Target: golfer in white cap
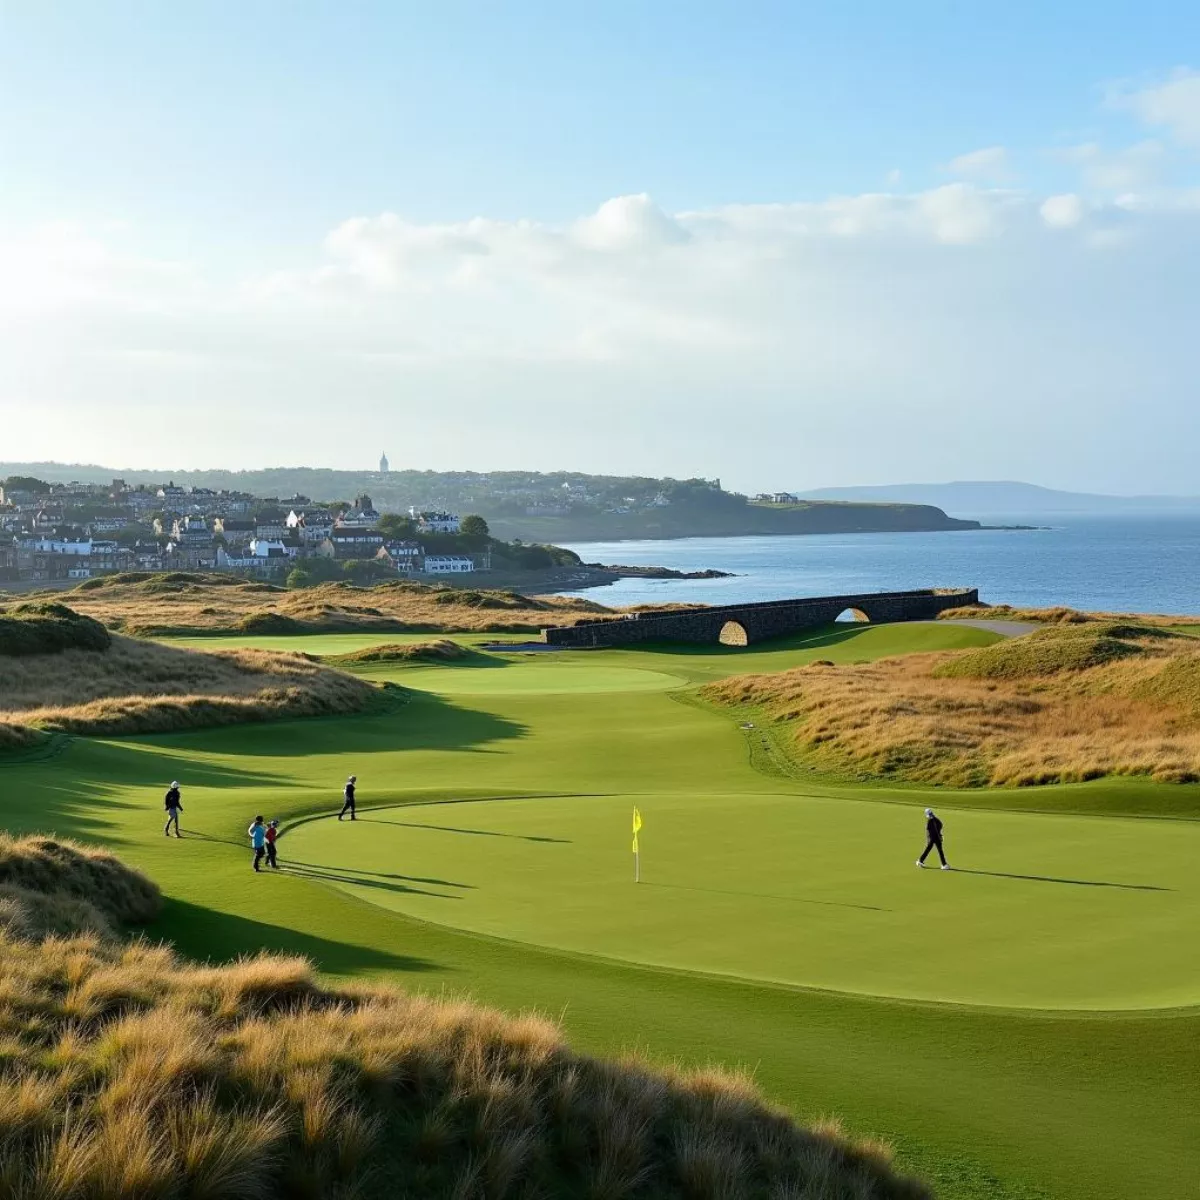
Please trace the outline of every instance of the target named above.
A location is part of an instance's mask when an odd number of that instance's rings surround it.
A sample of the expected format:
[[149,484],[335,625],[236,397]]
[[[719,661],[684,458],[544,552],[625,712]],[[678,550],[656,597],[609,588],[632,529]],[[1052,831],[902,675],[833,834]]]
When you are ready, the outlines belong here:
[[169,837],[173,825],[176,838],[181,837],[179,826],[179,813],[183,811],[178,781],[173,780],[164,798],[164,804],[167,815],[167,819],[164,828],[164,836]]
[[936,848],[941,864],[941,870],[950,870],[943,849],[943,824],[931,808],[925,808],[926,820],[927,844],[916,864],[920,868],[924,867],[926,857]]

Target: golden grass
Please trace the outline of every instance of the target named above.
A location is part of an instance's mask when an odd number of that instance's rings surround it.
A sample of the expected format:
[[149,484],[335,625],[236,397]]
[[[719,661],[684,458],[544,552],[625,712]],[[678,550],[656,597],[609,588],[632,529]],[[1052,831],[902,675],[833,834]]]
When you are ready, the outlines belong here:
[[1163,615],[1102,612],[1088,612],[1063,606],[1032,608],[1007,605],[980,604],[945,610],[938,614],[938,620],[984,619],[1058,625],[1081,624],[1092,622],[1132,622],[1147,626],[1194,627],[1200,632],[1200,618]]
[[158,912],[161,902],[159,890],[150,880],[105,851],[69,840],[38,835],[16,838],[0,832],[0,926],[10,937],[41,938],[51,934],[88,932],[111,936],[123,925],[148,921]]
[[0,656],[0,747],[28,742],[30,731],[105,734],[167,731],[242,722],[362,711],[380,695],[374,685],[296,654],[243,650],[199,652],[116,636],[105,651],[67,649],[56,654],[16,657]]
[[[0,931],[0,1196],[125,1200],[129,1197],[287,1198],[496,1197],[679,1198],[821,1197],[830,1200],[927,1200],[926,1188],[893,1172],[885,1147],[851,1139],[836,1127],[803,1128],[765,1101],[750,1078],[717,1070],[659,1070],[635,1059],[607,1063],[572,1052],[557,1025],[534,1014],[511,1017],[455,999],[432,999],[379,988],[327,989],[304,959],[259,955],[224,966],[189,965],[166,948],[87,935],[31,941]],[[56,894],[53,874],[38,879]],[[23,856],[5,848],[0,863]]]
[[1187,782],[1200,779],[1200,647],[1193,638],[1173,635],[1160,628],[1114,623],[1066,623],[980,650],[908,656],[852,666],[813,665],[777,674],[738,677],[708,685],[701,694],[718,703],[750,706],[790,729],[795,754],[816,767],[863,778],[895,779],[948,786],[1011,786],[1087,780],[1107,775],[1146,775],[1162,781]]
[[459,660],[471,655],[472,651],[458,643],[445,638],[428,642],[396,644],[392,643],[370,646],[341,655],[323,657],[322,662],[343,665],[399,662],[442,662]]
[[55,594],[57,599],[113,629],[136,635],[155,636],[186,633],[388,631],[535,631],[548,624],[565,624],[613,611],[590,601],[566,597],[527,597],[511,591],[464,589],[399,580],[363,589],[341,581],[292,591],[219,573],[116,576],[88,581],[69,592]]

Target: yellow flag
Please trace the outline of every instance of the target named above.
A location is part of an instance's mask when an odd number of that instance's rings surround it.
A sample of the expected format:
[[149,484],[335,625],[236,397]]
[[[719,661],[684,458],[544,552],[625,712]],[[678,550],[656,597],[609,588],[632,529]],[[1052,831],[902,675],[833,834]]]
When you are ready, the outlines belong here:
[[633,853],[637,854],[639,849],[638,842],[638,834],[642,827],[642,820],[639,809],[635,807],[633,811],[632,825],[633,835],[632,847]]

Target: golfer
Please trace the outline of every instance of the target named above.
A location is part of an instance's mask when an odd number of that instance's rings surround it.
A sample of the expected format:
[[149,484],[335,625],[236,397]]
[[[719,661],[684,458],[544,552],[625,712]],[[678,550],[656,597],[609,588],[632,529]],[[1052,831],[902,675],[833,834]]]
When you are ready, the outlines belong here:
[[941,862],[941,870],[950,870],[943,849],[943,824],[931,808],[925,808],[926,820],[927,844],[916,864],[920,868],[924,867],[926,858],[935,847]]
[[164,828],[164,836],[169,837],[173,825],[176,838],[181,837],[179,825],[179,815],[183,810],[178,780],[172,782],[164,798],[164,804],[167,815],[167,819]]
[[356,776],[351,775],[346,784],[344,790],[344,804],[338,818],[340,822],[348,811],[352,821],[356,819],[355,808]]
[[254,851],[253,870],[259,873],[261,863],[266,852],[266,828],[263,815],[257,815],[253,823],[248,829],[248,834],[251,840]]
[[268,865],[274,869],[278,869],[277,854],[278,820],[272,819],[268,824],[265,835],[266,843],[266,853]]

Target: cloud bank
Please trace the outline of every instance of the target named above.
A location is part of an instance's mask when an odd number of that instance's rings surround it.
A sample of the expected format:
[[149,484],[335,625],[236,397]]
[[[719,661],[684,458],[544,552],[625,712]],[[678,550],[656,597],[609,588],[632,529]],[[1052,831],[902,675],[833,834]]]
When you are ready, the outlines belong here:
[[143,250],[137,230],[57,224],[0,234],[0,458],[47,457],[158,463],[371,462],[384,444],[395,463],[430,467],[519,465],[720,475],[746,487],[925,477],[1021,475],[1093,487],[1194,489],[1188,442],[1200,432],[1196,403],[1200,189],[1161,183],[1164,159],[1178,172],[1200,139],[1200,77],[1180,72],[1114,99],[1166,139],[1113,148],[1090,144],[1054,153],[1076,173],[1076,190],[1042,194],[1017,186],[1011,155],[997,146],[964,154],[947,166],[956,179],[933,188],[668,212],[645,194],[614,196],[572,222],[493,219],[419,223],[394,212],[348,217],[283,270],[218,274],[199,261],[162,261]]

